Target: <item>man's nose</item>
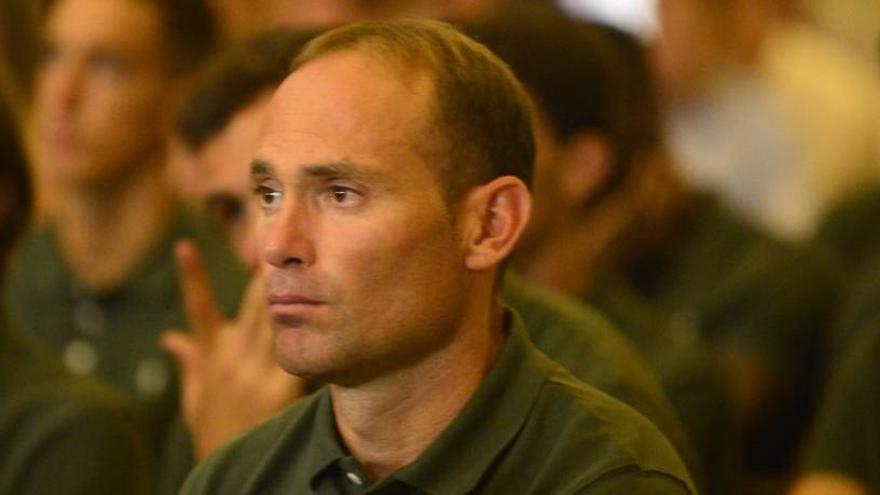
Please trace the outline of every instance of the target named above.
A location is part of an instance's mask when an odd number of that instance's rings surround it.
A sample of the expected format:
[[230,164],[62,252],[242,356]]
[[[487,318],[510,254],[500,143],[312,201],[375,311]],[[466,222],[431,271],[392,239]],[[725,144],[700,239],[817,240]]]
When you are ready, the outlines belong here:
[[287,268],[312,265],[315,261],[316,255],[314,241],[314,221],[305,205],[292,205],[281,210],[277,216],[264,223],[264,230],[262,238],[262,257],[264,261],[277,268]]
[[76,108],[82,100],[85,89],[85,69],[83,64],[71,60],[59,59],[48,63],[42,70],[41,79],[42,97],[46,100],[42,103],[48,103],[60,110],[70,111]]

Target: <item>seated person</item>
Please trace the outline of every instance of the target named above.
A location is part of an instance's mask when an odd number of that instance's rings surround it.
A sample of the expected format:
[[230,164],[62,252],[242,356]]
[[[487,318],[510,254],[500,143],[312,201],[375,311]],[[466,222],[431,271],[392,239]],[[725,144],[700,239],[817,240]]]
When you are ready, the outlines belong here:
[[[261,122],[273,91],[286,76],[292,57],[309,35],[289,31],[274,31],[219,55],[198,78],[180,115],[180,139],[190,148],[202,182],[203,205],[225,226],[229,239],[246,265],[256,270],[257,263],[252,224],[254,216],[249,200],[251,188],[246,175],[246,161],[255,148]],[[184,413],[195,441],[196,456],[201,459],[221,443],[277,411],[283,403],[298,396],[289,376],[280,377],[269,350],[251,344],[266,340],[254,337],[270,330],[248,328],[245,321],[267,323],[250,304],[254,300],[265,311],[262,301],[250,292],[240,312],[240,318],[221,330],[211,323],[213,315],[193,318],[204,322],[192,326],[206,330],[200,335],[168,334],[164,341],[182,364],[184,387]],[[683,448],[681,428],[639,355],[597,315],[575,303],[509,276],[502,291],[506,302],[521,313],[530,337],[538,348],[562,364],[578,378],[627,403],[654,421]],[[210,292],[187,248],[180,265],[193,299],[205,299]],[[229,380],[233,376],[249,376],[251,380]],[[264,366],[267,359],[273,366]]]
[[[808,423],[825,353],[824,343],[837,295],[836,273],[806,249],[802,251],[770,237],[734,217],[711,197],[687,188],[675,174],[659,133],[652,80],[639,44],[618,32],[588,27],[579,46],[561,20],[551,23],[529,8],[525,15],[510,7],[487,35],[486,44],[498,50],[535,96],[544,125],[539,127],[535,188],[535,218],[511,263],[516,272],[531,280],[567,292],[595,305],[634,340],[659,370],[670,394],[701,451],[721,460],[736,450],[737,433],[745,428],[745,468],[761,476],[779,475],[792,468],[797,447]],[[717,422],[700,415],[706,409],[719,415]],[[711,435],[711,430],[733,422],[733,426]],[[689,365],[707,371],[698,375],[686,369]],[[708,461],[713,470],[727,464]],[[714,389],[722,394],[695,393]],[[730,488],[723,480],[713,486]]]
[[276,354],[284,370],[328,385],[212,455],[190,477],[182,493],[235,493],[387,491],[518,493],[694,493],[681,460],[656,427],[632,409],[577,380],[531,345],[516,313],[503,309],[497,297],[499,270],[529,218],[530,200],[524,181],[529,179],[533,152],[527,97],[506,68],[489,51],[443,24],[420,21],[355,25],[331,31],[310,42],[271,101],[251,171],[259,209],[257,227],[262,277],[274,329]]
[[[603,205],[616,186],[613,165],[600,163],[613,157],[626,160],[632,146],[615,127],[636,126],[641,114],[637,99],[620,97],[634,108],[620,111],[630,121],[612,122],[611,110],[617,102],[615,94],[645,84],[638,76],[648,70],[638,51],[637,40],[603,26],[570,21],[549,10],[533,8],[509,8],[504,13],[472,26],[469,31],[510,65],[530,93],[540,117],[537,121],[537,161],[535,184],[535,215],[518,252],[514,253],[513,265],[535,282],[556,287],[604,310],[651,364],[685,428],[690,444],[696,447],[695,460],[684,457],[702,492],[719,494],[735,492],[739,432],[732,413],[732,393],[721,368],[697,338],[682,338],[648,302],[606,279],[598,280],[603,243],[613,231],[613,221],[602,221],[612,208]],[[628,57],[619,52],[627,49],[636,52]],[[621,144],[611,150],[613,137]],[[590,212],[593,205],[602,212]]]
[[148,438],[159,448],[168,422],[177,412],[177,394],[172,358],[158,346],[158,335],[167,328],[181,328],[185,325],[172,249],[175,238],[190,237],[201,245],[225,310],[232,314],[244,283],[244,274],[222,242],[174,202],[163,177],[164,122],[186,75],[210,49],[210,21],[198,0],[58,0],[50,3],[44,18],[45,55],[36,77],[34,120],[40,170],[53,203],[47,222],[36,227],[24,239],[11,262],[6,294],[11,322],[60,356],[75,373],[96,376],[137,402],[148,421]]
[[864,495],[880,493],[880,385],[880,327],[874,326],[865,329],[854,338],[850,347],[839,358],[833,374],[826,387],[826,393],[809,442],[803,467],[803,473],[792,491],[791,495]]
[[[147,456],[134,416],[123,400],[87,380],[67,374],[58,363],[7,325],[4,312],[0,309],[0,493],[23,495],[59,493],[78,495],[126,493],[135,495],[148,493]],[[0,104],[0,199],[0,281],[3,274],[9,251],[28,221],[32,196],[24,155],[14,129],[11,113],[5,104]]]

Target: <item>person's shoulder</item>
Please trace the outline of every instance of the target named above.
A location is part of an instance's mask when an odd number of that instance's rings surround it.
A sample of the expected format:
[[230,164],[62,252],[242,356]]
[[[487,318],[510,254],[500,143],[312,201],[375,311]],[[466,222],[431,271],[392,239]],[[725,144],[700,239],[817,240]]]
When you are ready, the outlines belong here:
[[591,373],[606,373],[591,365],[590,356],[601,355],[605,364],[611,359],[615,365],[637,368],[639,372],[650,374],[639,353],[625,337],[599,312],[572,297],[537,286],[510,273],[505,279],[503,290],[504,301],[519,314],[524,324],[530,340],[539,350],[564,366],[577,377],[588,382],[592,379]]
[[523,434],[526,444],[535,443],[552,459],[545,459],[546,465],[572,466],[573,484],[582,487],[600,486],[613,480],[617,483],[629,482],[648,483],[644,486],[675,486],[677,491],[646,491],[629,493],[691,493],[693,484],[682,459],[667,439],[654,424],[637,411],[601,391],[579,381],[557,364],[539,355],[540,365],[546,370],[547,378]]
[[0,471],[0,492],[6,492],[2,487],[15,486],[29,493],[50,493],[54,491],[68,491],[72,493],[86,493],[103,490],[115,490],[128,493],[143,493],[147,485],[145,439],[141,438],[138,420],[130,404],[104,387],[89,380],[51,369],[27,373],[27,382],[5,381],[3,406],[0,410],[0,436],[5,440]]
[[[306,448],[310,428],[322,392],[320,390],[299,400],[276,416],[228,443],[195,468],[186,481],[180,493],[185,494],[218,494],[225,493],[234,494],[247,493],[247,488],[259,479],[263,470],[268,468],[274,460],[284,454],[286,462],[296,457],[296,448]],[[292,452],[284,446],[291,446],[295,452]]]
[[683,442],[682,429],[654,374],[637,349],[599,313],[578,301],[509,276],[505,281],[504,294],[506,301],[521,317],[530,341],[541,353],[562,366],[577,379],[615,397],[646,415],[678,444]]

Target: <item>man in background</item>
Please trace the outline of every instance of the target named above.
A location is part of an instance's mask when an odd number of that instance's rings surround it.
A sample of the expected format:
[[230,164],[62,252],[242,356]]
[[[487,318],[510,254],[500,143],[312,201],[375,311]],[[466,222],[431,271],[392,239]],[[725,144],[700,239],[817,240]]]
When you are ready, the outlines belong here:
[[35,77],[35,137],[39,148],[38,167],[51,202],[46,223],[38,225],[26,236],[11,263],[6,293],[11,321],[60,356],[68,368],[79,374],[96,376],[137,401],[148,423],[148,439],[161,444],[166,426],[178,408],[173,364],[157,343],[160,332],[170,327],[182,328],[186,322],[179,301],[171,244],[178,237],[191,237],[201,244],[225,308],[231,313],[244,280],[242,272],[222,244],[175,202],[164,180],[165,126],[186,76],[212,48],[213,31],[205,8],[196,0],[59,0],[49,3],[42,27],[45,55]]

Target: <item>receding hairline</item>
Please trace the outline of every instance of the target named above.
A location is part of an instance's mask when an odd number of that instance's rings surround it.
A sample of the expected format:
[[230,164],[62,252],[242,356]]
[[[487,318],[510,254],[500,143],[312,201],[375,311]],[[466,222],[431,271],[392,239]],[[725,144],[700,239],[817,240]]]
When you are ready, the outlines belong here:
[[328,31],[310,41],[290,64],[292,74],[313,62],[339,53],[355,51],[366,54],[404,81],[424,75],[433,85],[426,111],[424,134],[430,137],[427,143],[439,178],[443,184],[450,204],[468,189],[502,175],[514,175],[529,183],[532,173],[534,146],[531,134],[531,104],[524,89],[508,66],[485,46],[449,24],[438,21],[415,19],[355,23]]
[[[438,91],[438,73],[428,62],[416,59],[410,60],[391,51],[383,50],[379,43],[372,39],[366,39],[359,42],[323,52],[298,64],[295,60],[290,73],[279,89],[300,71],[314,64],[326,61],[333,58],[352,55],[361,56],[378,63],[377,70],[370,72],[370,77],[382,70],[386,70],[404,89],[413,90],[410,95],[420,99],[420,107],[423,111],[409,132],[409,144],[428,164],[439,159],[442,163],[435,171],[441,181],[445,180],[446,167],[450,158],[446,152],[449,137],[442,129],[442,121],[440,95]],[[425,88],[424,92],[415,90]]]

